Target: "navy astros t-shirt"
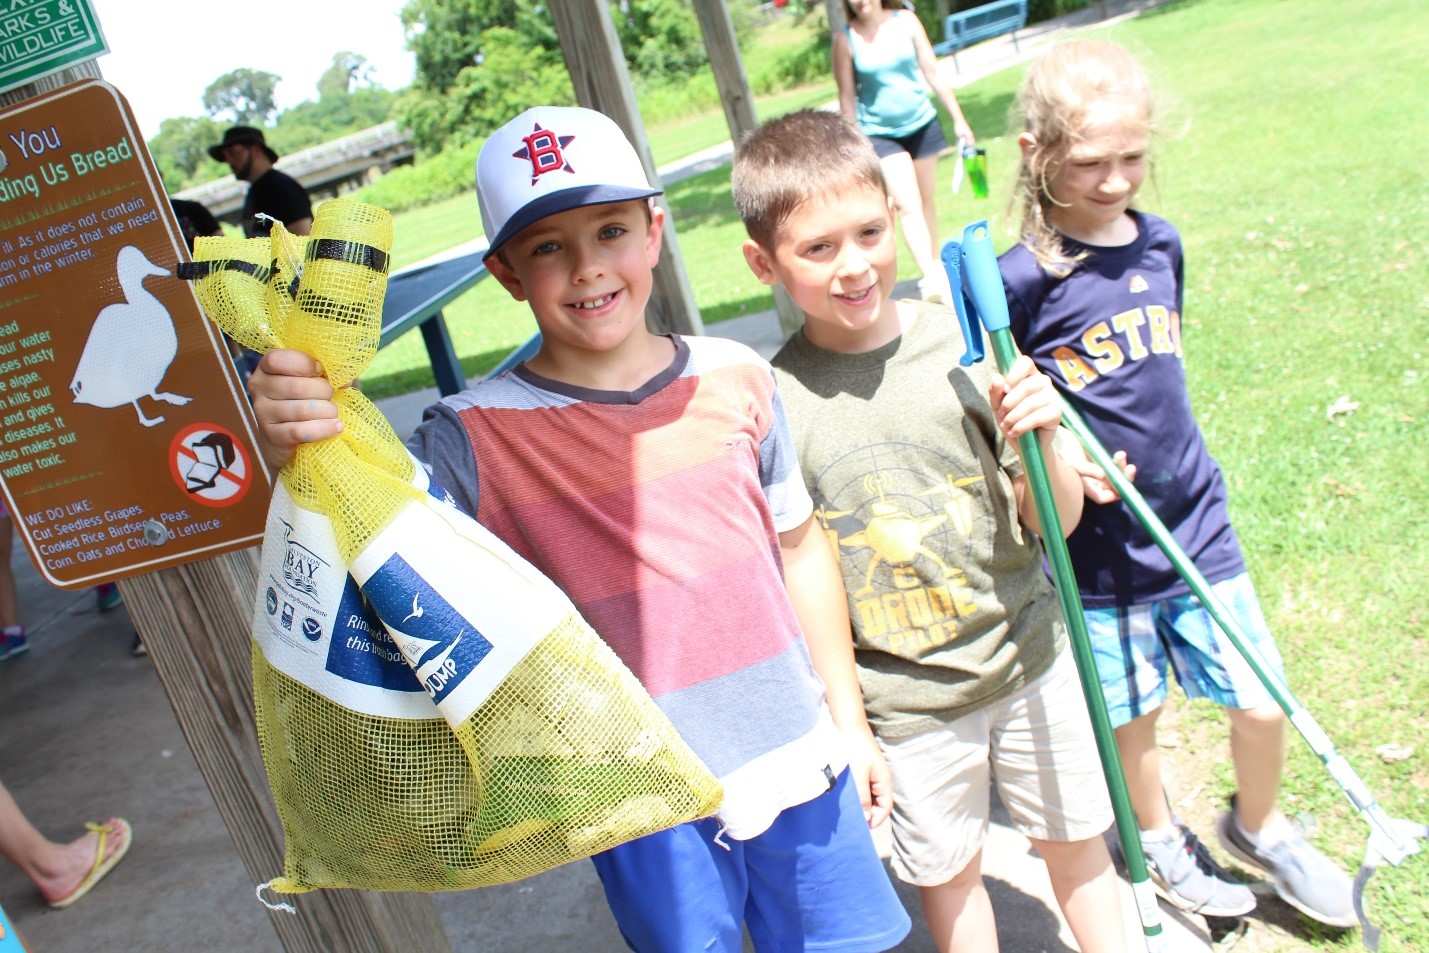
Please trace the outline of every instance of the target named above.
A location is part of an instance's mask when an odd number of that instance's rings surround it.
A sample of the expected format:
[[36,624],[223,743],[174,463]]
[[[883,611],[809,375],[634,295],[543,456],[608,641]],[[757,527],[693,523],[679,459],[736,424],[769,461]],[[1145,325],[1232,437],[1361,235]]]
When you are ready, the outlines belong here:
[[[1183,257],[1179,235],[1166,220],[1133,210],[1139,237],[1124,247],[1096,247],[1062,237],[1068,254],[1088,253],[1065,279],[1051,277],[1021,243],[1000,257],[999,264],[1006,289],[1012,331],[1020,347],[1049,375],[1110,453],[1123,449],[1138,468],[1135,486],[1209,582],[1218,582],[1244,572],[1244,561],[1226,510],[1227,491],[1219,468],[1209,454],[1191,410],[1184,369],[1181,322]],[[1068,541],[1084,605],[1094,608],[1149,602],[1188,592],[1172,565],[1123,502],[1098,505],[1088,500],[1082,519]]]

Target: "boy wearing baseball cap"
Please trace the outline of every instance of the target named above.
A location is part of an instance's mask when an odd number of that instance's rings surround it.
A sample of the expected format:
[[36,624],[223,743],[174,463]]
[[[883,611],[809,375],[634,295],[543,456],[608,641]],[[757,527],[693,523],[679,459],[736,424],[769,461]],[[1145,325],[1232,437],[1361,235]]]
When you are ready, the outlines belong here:
[[[543,336],[539,352],[521,366],[432,406],[408,445],[463,508],[553,579],[626,663],[725,787],[719,814],[623,845],[593,858],[621,933],[637,951],[740,950],[745,925],[758,948],[878,951],[896,945],[911,926],[873,849],[867,826],[889,815],[889,777],[864,717],[840,575],[825,536],[814,523],[771,369],[755,352],[730,340],[651,333],[644,318],[665,220],[638,157],[618,126],[601,114],[581,108],[538,107],[491,134],[477,160],[477,188],[491,274],[517,299],[528,302]],[[249,383],[268,460],[283,466],[301,442],[329,438],[340,429],[329,386],[310,357],[278,350],[267,355]]]

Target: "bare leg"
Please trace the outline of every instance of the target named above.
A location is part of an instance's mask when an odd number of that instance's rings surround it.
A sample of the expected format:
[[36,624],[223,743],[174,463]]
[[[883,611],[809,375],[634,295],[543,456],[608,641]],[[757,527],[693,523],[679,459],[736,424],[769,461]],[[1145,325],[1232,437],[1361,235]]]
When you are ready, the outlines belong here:
[[930,931],[941,953],[956,951],[978,951],[982,953],[997,953],[998,942],[992,907],[981,873],[981,851],[953,879],[941,885],[920,888],[920,898]]
[[1156,722],[1163,708],[1158,708],[1131,721],[1115,730],[1116,743],[1122,762],[1130,797],[1140,830],[1158,830],[1172,827],[1173,819],[1166,801],[1162,781],[1159,754],[1156,743]]
[[936,268],[940,260],[940,247],[937,223],[938,219],[936,204],[937,176],[937,167],[938,157],[934,155],[915,160],[913,164],[918,186],[925,226],[929,239],[929,253]]
[[1117,879],[1104,841],[1099,837],[1079,841],[1063,842],[1032,840],[1033,844],[1046,863],[1057,901],[1083,953],[1125,953],[1126,943]]
[[[53,902],[71,894],[93,867],[98,847],[98,834],[90,832],[72,842],[61,844],[49,840],[34,827],[21,811],[6,788],[0,783],[0,853],[17,866],[37,887],[47,902]],[[112,835],[106,841],[106,855],[110,855],[121,847],[121,835]]]
[[903,237],[922,276],[936,278],[940,273],[938,264],[932,252],[932,242],[924,215],[923,206],[913,162],[908,153],[901,153],[880,159],[886,186],[898,212]]
[[1237,782],[1236,812],[1241,828],[1250,833],[1258,832],[1279,815],[1277,804],[1281,774],[1286,756],[1286,718],[1277,706],[1252,709],[1226,709],[1231,725],[1231,749]]

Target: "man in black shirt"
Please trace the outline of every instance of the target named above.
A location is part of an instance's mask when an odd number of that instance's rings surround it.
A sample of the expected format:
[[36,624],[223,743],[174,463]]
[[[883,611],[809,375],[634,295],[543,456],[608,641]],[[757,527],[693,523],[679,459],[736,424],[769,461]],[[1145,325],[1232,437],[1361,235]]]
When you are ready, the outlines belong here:
[[312,208],[306,192],[297,181],[273,167],[279,155],[266,145],[262,130],[246,126],[235,126],[225,132],[222,142],[209,148],[209,153],[215,160],[227,163],[237,179],[251,183],[242,211],[242,226],[247,237],[266,237],[271,227],[270,222],[256,217],[260,212],[281,221],[290,233],[308,235],[312,224]]

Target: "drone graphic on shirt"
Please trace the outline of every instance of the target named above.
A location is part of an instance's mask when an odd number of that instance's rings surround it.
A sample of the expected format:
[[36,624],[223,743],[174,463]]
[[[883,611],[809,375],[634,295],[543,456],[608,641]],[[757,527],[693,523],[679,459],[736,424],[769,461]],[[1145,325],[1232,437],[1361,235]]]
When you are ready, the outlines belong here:
[[[847,548],[867,547],[874,555],[866,571],[864,587],[853,594],[857,597],[874,593],[873,575],[884,562],[894,567],[909,566],[920,556],[930,559],[939,567],[945,578],[953,572],[937,554],[922,544],[926,535],[947,521],[946,513],[919,518],[910,513],[899,503],[884,496],[886,478],[875,472],[864,477],[864,490],[871,496],[876,494],[879,498],[869,503],[869,517],[863,529],[839,540],[840,546]],[[841,511],[828,514],[835,517],[845,515],[852,511]]]
[[944,512],[963,536],[971,536],[973,529],[973,498],[965,487],[982,481],[986,478],[982,474],[960,478],[948,473],[944,482],[918,493],[919,497],[946,493],[950,497],[943,505]]

